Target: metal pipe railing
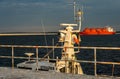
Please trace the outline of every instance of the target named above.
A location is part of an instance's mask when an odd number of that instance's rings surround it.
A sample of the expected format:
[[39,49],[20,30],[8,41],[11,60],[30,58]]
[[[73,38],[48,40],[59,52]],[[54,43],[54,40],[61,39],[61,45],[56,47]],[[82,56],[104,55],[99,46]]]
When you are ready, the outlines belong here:
[[37,70],[38,72],[38,57],[39,59],[38,54],[38,48],[36,46],[36,60]]
[[96,54],[96,47],[94,50],[94,63],[95,61],[94,66],[94,71],[95,69],[94,73],[96,77],[97,75],[97,64],[96,61],[97,61],[96,57],[97,59]]
[[14,47],[12,47],[12,69],[14,69]]
[[[63,48],[63,46],[39,46],[25,45],[0,45],[0,47],[7,47],[12,48],[10,47],[21,48],[37,48],[35,47],[40,48],[54,48],[52,47],[57,48]],[[89,47],[85,46],[87,47],[83,46],[81,47],[66,47],[69,48],[74,48],[87,49],[99,49],[112,50],[120,50],[120,47],[91,47],[87,46]]]
[[[109,64],[110,65],[111,63],[112,67],[112,76],[114,76],[114,69],[115,65],[120,65],[120,63],[118,62],[107,62],[97,61],[97,55],[96,57],[97,51],[98,49],[107,50],[120,50],[120,47],[75,47],[73,48],[87,49],[93,49],[94,51],[94,61],[90,61],[80,60],[76,60],[76,62],[85,63],[93,63],[94,65],[94,75],[97,76],[97,64]],[[12,60],[12,69],[14,69],[14,60],[15,58],[20,59],[28,59],[28,57],[15,57],[14,54],[14,49],[17,48],[35,48],[36,50],[36,58],[32,58],[32,59],[36,59],[37,71],[38,69],[38,62],[41,58],[38,57],[38,52],[39,48],[54,48],[52,47],[57,48],[63,48],[63,46],[29,46],[25,45],[27,46],[23,45],[0,45],[0,47],[1,47],[5,48],[3,47],[11,48],[11,50],[12,56],[0,56],[0,58],[11,58]],[[56,60],[56,61],[59,59],[48,59],[51,60]],[[71,61],[69,60],[62,60],[65,61]],[[69,48],[71,48],[70,46]]]

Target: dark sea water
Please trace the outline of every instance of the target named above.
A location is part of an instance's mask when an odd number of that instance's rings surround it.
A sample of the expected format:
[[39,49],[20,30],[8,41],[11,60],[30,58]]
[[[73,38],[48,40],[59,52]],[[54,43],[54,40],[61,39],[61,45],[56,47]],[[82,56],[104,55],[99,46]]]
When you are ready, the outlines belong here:
[[[32,35],[30,36],[0,36],[0,45],[30,45],[41,46],[45,45],[52,46],[53,44],[53,38],[54,40],[54,46],[57,42],[59,46],[62,43],[58,43],[58,38],[60,38],[56,35],[46,35],[48,36],[40,35]],[[80,46],[93,46],[102,47],[120,47],[120,34],[116,34],[114,35],[110,35],[94,36],[81,36],[81,40]],[[120,50],[116,51],[118,50],[97,50],[97,61],[105,61],[120,62]],[[94,55],[93,50],[90,50],[80,49],[80,53],[76,54],[77,58],[77,59],[81,60],[85,60],[94,61]],[[107,75],[111,75],[112,69],[112,65],[105,65],[97,64],[97,73],[100,74]],[[25,56],[24,53],[29,52],[36,52],[36,50],[32,48],[28,49],[29,48],[14,48],[15,56]],[[86,63],[81,63],[83,70],[85,74],[94,74],[94,64]],[[0,48],[0,55],[7,56],[11,55],[11,48]],[[0,58],[0,66],[11,66],[11,59]],[[52,49],[39,49],[39,57],[43,57],[47,52],[51,50]],[[114,75],[116,76],[120,76],[120,67],[119,65],[115,65],[114,71]],[[61,49],[55,49],[55,56],[58,56],[60,59],[61,53]],[[25,60],[17,59],[15,59],[15,67],[16,65],[16,64],[21,62]],[[51,59],[52,57],[52,52],[50,55]]]

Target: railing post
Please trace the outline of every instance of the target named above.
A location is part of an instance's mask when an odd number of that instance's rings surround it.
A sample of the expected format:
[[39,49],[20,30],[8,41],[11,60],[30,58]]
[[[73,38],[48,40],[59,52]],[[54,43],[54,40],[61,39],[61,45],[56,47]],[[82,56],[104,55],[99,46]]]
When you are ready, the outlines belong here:
[[37,72],[38,70],[38,47],[36,47],[36,60]]
[[113,63],[112,68],[112,78],[114,75],[114,67],[115,67]]
[[12,45],[12,69],[14,69],[14,47]]
[[52,39],[53,47],[53,60],[54,58],[54,38]]
[[94,48],[94,73],[96,77],[97,75],[97,67],[96,60],[97,62],[96,55],[96,48]]

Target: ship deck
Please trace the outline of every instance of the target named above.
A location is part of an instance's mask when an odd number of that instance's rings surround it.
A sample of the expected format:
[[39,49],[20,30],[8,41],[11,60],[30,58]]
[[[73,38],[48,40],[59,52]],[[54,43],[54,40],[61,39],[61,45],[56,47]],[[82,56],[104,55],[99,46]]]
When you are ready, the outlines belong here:
[[119,79],[119,77],[115,77],[111,76],[113,77],[108,76],[110,77],[106,76],[99,76],[85,75],[77,75],[73,74],[75,75],[71,74],[64,73],[49,71],[34,71],[26,69],[20,69],[14,68],[14,69],[7,67],[0,67],[0,79]]

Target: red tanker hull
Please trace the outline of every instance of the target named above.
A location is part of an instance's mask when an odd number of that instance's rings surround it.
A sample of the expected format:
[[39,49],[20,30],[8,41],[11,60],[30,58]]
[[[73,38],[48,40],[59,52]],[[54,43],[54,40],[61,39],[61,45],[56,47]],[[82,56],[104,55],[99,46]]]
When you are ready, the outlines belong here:
[[116,33],[114,32],[104,32],[100,33],[88,32],[89,33],[84,32],[80,32],[80,35],[112,35]]
[[80,32],[80,35],[111,35],[117,33],[113,31],[108,31],[107,28],[86,28],[82,31],[84,32]]

